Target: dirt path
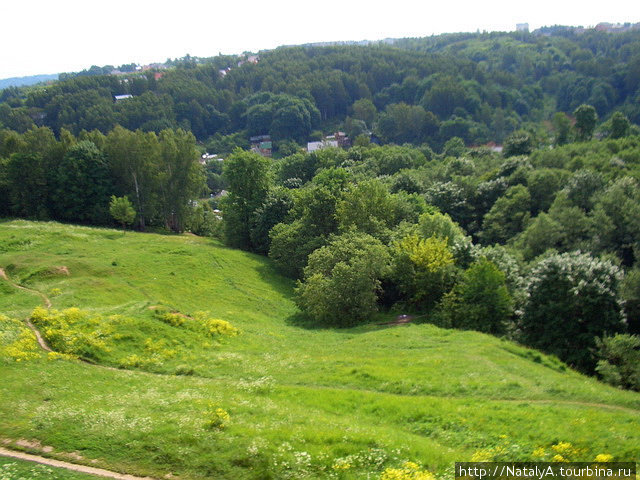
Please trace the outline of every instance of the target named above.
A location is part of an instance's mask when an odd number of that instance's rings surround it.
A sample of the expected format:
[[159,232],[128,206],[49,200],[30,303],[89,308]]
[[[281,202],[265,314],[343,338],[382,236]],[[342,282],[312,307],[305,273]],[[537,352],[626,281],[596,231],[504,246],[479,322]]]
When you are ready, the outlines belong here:
[[43,293],[37,290],[22,286],[12,281],[8,276],[4,270],[0,267],[0,278],[4,279],[14,287],[18,289],[32,293],[40,296],[47,309],[50,309],[52,306],[50,299]]
[[37,463],[49,466],[56,467],[113,479],[124,480],[155,480],[150,477],[142,477],[119,473],[98,468],[75,464],[63,461],[56,460],[12,450],[0,447],[0,456],[8,457]]

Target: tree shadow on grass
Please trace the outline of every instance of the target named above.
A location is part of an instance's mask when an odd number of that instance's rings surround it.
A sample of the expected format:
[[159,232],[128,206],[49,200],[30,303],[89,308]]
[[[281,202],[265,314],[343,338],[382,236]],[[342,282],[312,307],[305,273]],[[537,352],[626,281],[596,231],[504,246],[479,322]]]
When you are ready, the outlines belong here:
[[396,318],[396,314],[388,312],[378,312],[366,321],[358,324],[343,326],[338,326],[321,322],[310,317],[301,312],[297,312],[285,319],[285,323],[291,326],[308,330],[330,330],[337,333],[348,334],[362,334],[394,328],[402,328],[408,325],[391,324],[391,321]]

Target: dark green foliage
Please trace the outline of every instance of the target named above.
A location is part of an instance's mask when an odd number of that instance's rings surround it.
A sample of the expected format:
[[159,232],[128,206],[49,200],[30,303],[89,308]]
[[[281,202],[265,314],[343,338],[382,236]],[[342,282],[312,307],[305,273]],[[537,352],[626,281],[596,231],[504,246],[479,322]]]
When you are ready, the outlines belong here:
[[69,150],[55,171],[54,184],[55,211],[57,218],[68,221],[83,222],[98,224],[106,224],[109,220],[109,198],[113,187],[108,166],[103,155],[93,143],[86,141],[78,143]]
[[593,214],[595,222],[598,228],[599,249],[615,252],[622,260],[625,265],[630,266],[635,262],[635,254],[640,251],[640,189],[636,180],[628,177],[624,177],[614,182],[604,191],[598,195]]
[[494,334],[504,334],[507,329],[507,324],[512,312],[512,300],[506,287],[505,276],[493,263],[486,259],[482,258],[470,266],[462,275],[461,279],[452,290],[443,299],[440,306],[441,312],[446,324],[456,328],[474,330]]
[[385,246],[377,240],[367,234],[348,233],[332,239],[327,246],[318,249],[310,255],[308,265],[304,271],[304,280],[298,283],[296,291],[298,304],[302,311],[313,318],[326,324],[338,326],[348,326],[364,320],[376,311],[377,301],[381,285],[380,279],[388,267],[389,255]]
[[621,287],[621,294],[623,299],[629,332],[633,334],[640,334],[640,269],[636,267],[636,268],[629,270],[626,274]]
[[531,201],[531,197],[527,188],[521,185],[516,185],[508,189],[504,195],[497,200],[491,209],[484,218],[481,235],[484,244],[500,243],[504,243],[522,231],[527,225],[530,217]]
[[590,139],[596,126],[598,119],[597,113],[594,107],[590,105],[582,104],[573,113],[576,119],[575,127],[576,131],[576,135],[579,140],[585,141]]
[[519,155],[528,155],[534,150],[534,141],[530,133],[524,130],[519,130],[514,132],[507,137],[504,143],[504,147],[503,154],[507,157]]
[[598,354],[598,360],[596,368],[597,373],[601,376],[604,381],[618,387],[640,391],[640,336],[624,334],[618,334],[611,337],[605,337],[601,340],[597,338]]
[[526,344],[557,356],[562,360],[583,371],[593,372],[596,362],[593,355],[596,338],[621,332],[624,328],[621,303],[618,291],[621,275],[620,270],[609,262],[596,259],[587,254],[575,252],[549,256],[537,264],[529,276],[527,288],[528,298],[520,324],[522,340]]
[[383,113],[379,116],[376,130],[379,136],[383,138],[387,142],[399,144],[408,143],[422,143],[428,138],[433,136],[438,132],[439,122],[433,113],[426,111],[420,105],[414,106],[408,105],[404,103],[388,105]]
[[293,206],[293,200],[290,191],[282,187],[278,187],[269,191],[268,195],[262,205],[253,212],[250,229],[250,237],[254,251],[266,255],[269,251],[271,241],[269,235],[270,230],[276,225],[284,221]]
[[227,240],[231,245],[245,249],[250,249],[254,248],[250,235],[252,218],[256,210],[263,205],[267,197],[271,181],[269,173],[270,160],[254,153],[242,151],[238,149],[224,162],[224,177],[229,189],[229,194],[223,200],[223,210],[225,221],[225,232]]
[[622,112],[617,111],[613,113],[613,114],[610,120],[610,138],[616,139],[621,138],[629,134],[630,126],[631,126],[629,120]]
[[568,140],[571,127],[571,122],[567,115],[561,112],[557,112],[553,117],[552,120],[555,136],[555,145],[562,145],[566,144]]

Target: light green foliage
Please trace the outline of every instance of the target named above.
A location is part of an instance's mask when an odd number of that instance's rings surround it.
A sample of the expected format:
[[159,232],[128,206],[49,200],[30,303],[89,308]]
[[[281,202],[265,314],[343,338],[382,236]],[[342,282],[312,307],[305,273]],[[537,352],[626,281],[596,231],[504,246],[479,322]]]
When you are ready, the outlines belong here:
[[611,337],[606,337],[597,341],[599,359],[596,366],[596,372],[602,377],[604,381],[618,387],[640,391],[640,336],[624,334],[618,334]]
[[570,173],[564,170],[556,169],[536,169],[529,172],[526,180],[528,189],[531,196],[531,210],[533,214],[548,211],[555,197],[556,193],[562,189],[567,183]]
[[305,268],[303,281],[298,283],[297,292],[297,302],[302,311],[315,320],[327,324],[339,326],[348,326],[365,320],[375,312],[381,284],[380,280],[388,269],[389,255],[385,246],[370,235],[351,232],[333,238],[327,245],[313,252],[309,257],[308,264]]
[[463,155],[467,150],[463,140],[459,137],[454,136],[446,141],[443,148],[443,153],[442,151],[444,157],[459,157]]
[[534,268],[529,276],[527,288],[528,296],[520,326],[522,331],[522,340],[529,345],[555,355],[571,365],[584,371],[593,371],[595,364],[591,351],[595,347],[594,338],[619,332],[625,327],[622,321],[622,307],[618,291],[621,274],[620,270],[609,262],[596,259],[587,254],[574,252],[563,254],[552,255],[540,261]]
[[495,334],[502,334],[506,332],[512,311],[513,302],[506,286],[505,275],[489,260],[482,258],[473,264],[463,273],[461,278],[452,291],[445,295],[440,306],[445,323],[456,328],[475,330]]
[[451,246],[460,241],[464,240],[465,236],[464,232],[460,226],[452,220],[448,214],[442,214],[438,212],[431,213],[427,212],[420,216],[418,223],[418,229],[422,237],[427,238],[434,236],[446,240],[447,245]]
[[371,100],[364,98],[355,101],[352,106],[353,112],[354,117],[365,122],[367,126],[371,127],[372,126],[377,114],[377,110],[375,106]]
[[434,236],[424,239],[415,234],[411,234],[394,243],[392,251],[393,255],[391,278],[403,295],[408,304],[417,308],[431,308],[452,285],[454,269],[454,257],[447,244],[448,239]]
[[136,213],[128,197],[117,197],[112,194],[109,209],[109,211],[114,220],[115,220],[122,225],[124,231],[127,224],[133,223]]
[[369,180],[355,185],[343,195],[336,207],[336,216],[341,231],[347,231],[353,228],[383,240],[387,239],[396,220],[396,215],[394,199],[381,182],[377,180]]
[[522,234],[517,238],[516,243],[519,247],[525,260],[529,261],[542,254],[549,249],[556,249],[565,243],[565,234],[563,230],[563,226],[547,213],[541,213],[534,219],[533,219]]
[[159,137],[160,148],[159,167],[161,208],[167,225],[175,232],[182,232],[191,208],[190,202],[195,198],[199,198],[206,188],[205,175],[198,161],[198,156],[195,146],[195,138],[192,133],[180,129],[176,130],[163,130]]

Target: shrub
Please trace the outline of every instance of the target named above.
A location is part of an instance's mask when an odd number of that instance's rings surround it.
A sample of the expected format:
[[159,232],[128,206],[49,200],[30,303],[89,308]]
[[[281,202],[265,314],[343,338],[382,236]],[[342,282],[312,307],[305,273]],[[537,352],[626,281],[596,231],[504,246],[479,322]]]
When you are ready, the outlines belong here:
[[456,328],[475,330],[488,333],[497,334],[505,333],[507,329],[507,323],[512,312],[512,300],[506,287],[505,276],[492,262],[484,258],[474,263],[463,275],[461,281],[443,299],[441,306],[442,314],[448,324]]

